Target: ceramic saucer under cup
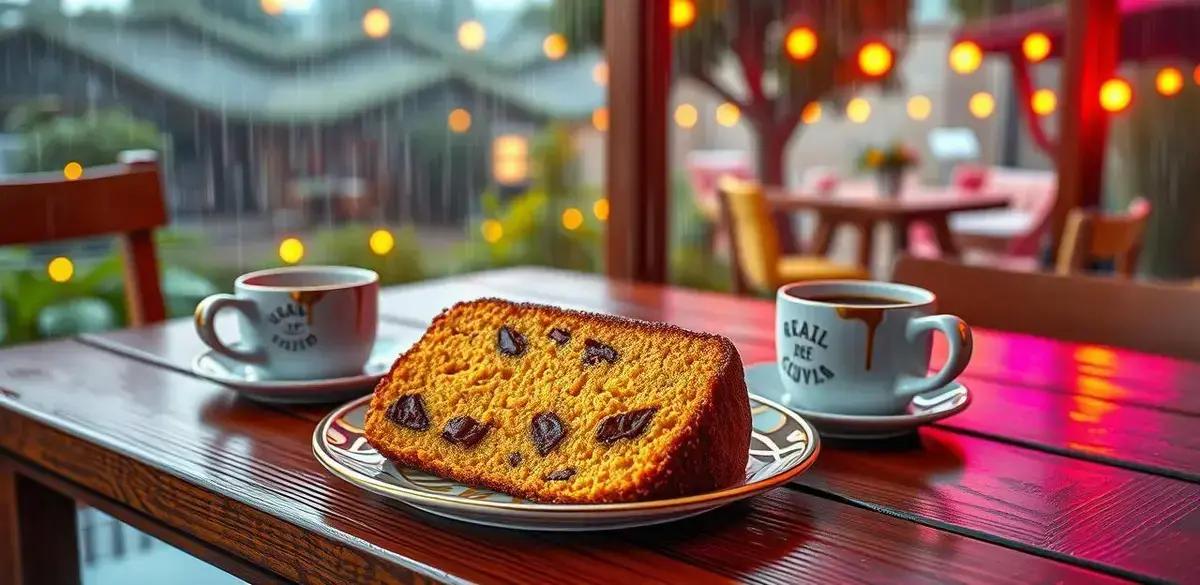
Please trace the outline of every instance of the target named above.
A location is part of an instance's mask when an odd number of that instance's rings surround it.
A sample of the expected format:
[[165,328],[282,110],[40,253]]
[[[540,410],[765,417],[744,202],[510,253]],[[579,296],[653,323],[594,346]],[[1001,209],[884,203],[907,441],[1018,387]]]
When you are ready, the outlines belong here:
[[819,412],[806,409],[798,405],[793,397],[788,394],[780,380],[776,362],[764,362],[745,367],[745,379],[750,392],[775,401],[791,409],[813,424],[824,437],[856,439],[874,439],[898,436],[914,431],[917,427],[943,419],[965,410],[971,402],[971,393],[965,385],[957,381],[930,392],[915,396],[904,414],[888,415],[853,415]]
[[[249,399],[263,402],[296,404],[337,402],[360,396],[372,390],[382,376],[387,373],[398,355],[409,347],[399,340],[381,337],[376,339],[370,357],[360,373],[342,377],[323,379],[291,380],[273,379],[265,376],[259,368],[229,359],[209,349],[196,356],[191,365],[193,373],[231,388]],[[233,348],[239,348],[240,343],[230,343]]]

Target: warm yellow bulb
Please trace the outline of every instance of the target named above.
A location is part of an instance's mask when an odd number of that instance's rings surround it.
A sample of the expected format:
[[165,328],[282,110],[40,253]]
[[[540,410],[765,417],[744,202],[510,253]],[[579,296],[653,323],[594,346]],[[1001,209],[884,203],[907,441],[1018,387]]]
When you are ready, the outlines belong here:
[[595,109],[592,114],[591,119],[593,127],[597,130],[603,132],[607,131],[609,127],[609,120],[608,109],[602,106]]
[[384,255],[388,253],[394,248],[395,242],[393,234],[389,231],[385,229],[377,229],[370,235],[368,243],[371,251],[378,255]]
[[298,238],[290,237],[281,241],[278,250],[278,255],[283,262],[289,264],[294,264],[299,262],[304,256],[304,245]]
[[981,119],[987,118],[994,112],[995,106],[995,101],[992,95],[987,92],[977,92],[970,97],[968,104],[968,108],[971,114],[975,117]]
[[1104,82],[1101,87],[1099,97],[1100,103],[1103,109],[1111,113],[1117,113],[1122,111],[1128,107],[1132,100],[1132,89],[1128,82],[1119,78],[1113,78]]
[[562,212],[562,224],[565,229],[572,231],[577,229],[582,225],[584,217],[581,211],[576,208],[568,208]]
[[462,108],[456,108],[449,113],[447,121],[448,127],[452,132],[460,134],[468,131],[471,127],[472,119],[470,112]]
[[566,54],[568,50],[568,42],[565,36],[559,33],[551,33],[545,38],[543,44],[543,51],[547,58],[551,60],[558,60],[563,58]]
[[371,38],[378,39],[387,36],[390,31],[391,25],[390,15],[386,11],[381,8],[376,7],[369,10],[364,14],[362,21],[362,27],[365,34]]
[[262,11],[267,14],[273,16],[281,15],[284,10],[285,6],[284,0],[260,0],[260,6]]
[[689,103],[684,103],[677,106],[674,112],[674,119],[677,125],[682,128],[687,129],[694,127],[698,120],[699,114],[697,108],[693,105]]
[[68,282],[72,278],[74,270],[72,261],[68,258],[63,256],[59,256],[54,258],[47,263],[47,273],[51,280],[55,282],[62,283]]
[[869,119],[871,112],[871,107],[869,102],[863,98],[853,98],[846,104],[846,115],[849,120],[855,123],[864,123]]
[[592,68],[592,78],[595,83],[600,86],[605,86],[608,84],[609,74],[608,64],[604,61],[600,61]]
[[740,118],[740,110],[737,105],[729,102],[726,102],[719,105],[716,109],[715,113],[716,121],[721,125],[727,127],[732,127],[736,125]]
[[983,58],[982,51],[978,44],[972,41],[960,41],[951,48],[948,57],[949,65],[954,72],[961,74],[969,74],[979,69]]
[[788,55],[793,59],[800,61],[806,60],[812,57],[817,49],[818,43],[816,33],[810,28],[806,26],[800,26],[789,31],[785,38],[785,48]]
[[820,120],[822,113],[822,109],[820,104],[816,102],[810,102],[804,106],[801,112],[801,121],[807,125],[814,124]]
[[503,236],[503,226],[498,220],[492,219],[486,219],[481,224],[480,228],[483,239],[489,244],[493,244],[499,241]]
[[862,72],[871,77],[879,77],[885,75],[892,67],[894,58],[892,51],[886,44],[878,41],[874,41],[864,44],[858,54],[858,63]]
[[75,161],[71,161],[64,166],[63,171],[64,176],[67,180],[72,181],[79,179],[83,173],[83,168],[81,164]]
[[1032,63],[1036,63],[1045,59],[1050,53],[1052,46],[1051,40],[1046,34],[1039,32],[1034,32],[1027,35],[1022,42],[1022,51],[1026,59]]
[[457,31],[457,39],[460,46],[467,51],[476,51],[482,48],[486,41],[486,30],[480,22],[473,20],[469,20],[461,23]]
[[600,198],[593,205],[593,213],[598,220],[602,221],[607,221],[609,214],[609,202],[607,198]]
[[932,108],[932,103],[930,98],[924,95],[915,95],[909,98],[906,107],[909,117],[914,120],[921,121],[928,119],[931,114]]
[[1175,96],[1182,91],[1184,80],[1181,70],[1175,67],[1164,67],[1157,72],[1155,79],[1155,85],[1158,93],[1164,96],[1169,97]]
[[672,27],[676,29],[681,29],[689,27],[695,21],[696,15],[696,7],[693,0],[671,0],[669,11],[669,20]]
[[1031,108],[1036,115],[1045,116],[1052,114],[1056,108],[1057,102],[1056,95],[1053,90],[1043,88],[1035,91],[1031,97]]

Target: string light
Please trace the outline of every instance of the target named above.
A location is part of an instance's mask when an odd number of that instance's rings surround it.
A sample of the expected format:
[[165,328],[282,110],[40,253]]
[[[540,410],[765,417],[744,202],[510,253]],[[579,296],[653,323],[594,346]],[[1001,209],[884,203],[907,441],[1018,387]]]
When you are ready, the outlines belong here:
[[80,179],[83,173],[83,168],[81,164],[75,161],[71,161],[66,164],[63,169],[64,177],[69,181]]
[[62,283],[68,282],[72,278],[74,271],[73,263],[68,257],[60,256],[50,260],[47,265],[47,273],[50,279],[55,282]]
[[561,217],[562,224],[564,228],[570,231],[573,231],[577,229],[582,225],[584,218],[582,212],[576,208],[572,207],[564,210]]
[[547,35],[543,43],[543,51],[547,58],[551,60],[558,60],[563,58],[566,54],[568,50],[568,42],[565,36],[559,33],[554,33]]
[[908,114],[911,119],[919,121],[928,119],[931,114],[932,104],[930,98],[924,95],[915,95],[909,98],[906,108]]
[[995,106],[995,101],[992,95],[987,92],[977,92],[970,97],[968,104],[968,108],[971,114],[975,117],[981,119],[987,118],[994,112]]
[[674,112],[674,119],[677,125],[682,128],[687,129],[694,127],[698,120],[699,115],[696,107],[689,103],[684,103],[677,106]]
[[486,41],[486,30],[480,22],[473,20],[468,20],[460,24],[457,31],[457,39],[460,46],[467,51],[476,51],[483,47]]
[[806,26],[798,26],[790,30],[785,38],[785,49],[788,55],[793,59],[799,61],[803,61],[812,57],[817,49],[818,41],[816,33],[810,28]]
[[503,236],[503,226],[498,220],[492,219],[485,219],[481,224],[480,228],[483,239],[489,244],[493,244],[499,241]]
[[732,127],[736,125],[740,118],[740,110],[737,105],[729,102],[721,103],[716,109],[715,114],[716,121],[721,125],[727,127]]
[[1126,109],[1132,101],[1132,88],[1128,82],[1120,78],[1113,78],[1104,82],[1100,89],[1099,98],[1101,107],[1105,110],[1111,113],[1118,113]]
[[808,125],[814,124],[820,120],[822,112],[822,109],[820,104],[816,102],[810,102],[805,105],[801,112],[801,122]]
[[846,106],[846,115],[848,119],[855,123],[864,123],[869,119],[871,112],[871,107],[869,102],[863,98],[856,97],[850,100]]
[[1025,36],[1022,42],[1022,51],[1026,59],[1032,63],[1036,63],[1045,59],[1051,51],[1052,47],[1051,41],[1047,35],[1041,32],[1032,32]]
[[608,64],[604,61],[600,61],[592,68],[592,78],[595,83],[600,86],[605,86],[608,84],[609,74]]
[[470,128],[472,123],[472,118],[470,112],[462,108],[456,108],[449,113],[447,121],[449,129],[453,132],[459,134],[467,132]]
[[362,27],[364,32],[368,37],[376,39],[383,38],[390,32],[391,24],[390,16],[386,11],[381,8],[376,7],[369,10],[364,14],[362,21]]
[[692,25],[696,18],[696,7],[693,0],[671,0],[669,11],[669,20],[673,29],[683,29]]
[[609,206],[609,202],[607,198],[602,198],[594,202],[592,210],[595,216],[598,220],[603,222],[608,220],[610,210]]
[[964,40],[956,43],[951,49],[948,56],[949,64],[952,70],[959,74],[969,74],[979,69],[983,58],[982,51],[978,44],[972,41]]
[[389,231],[385,229],[377,229],[369,235],[368,245],[370,249],[374,254],[382,256],[387,254],[394,248],[395,242],[393,234]]
[[1155,79],[1155,86],[1159,94],[1168,97],[1172,97],[1179,94],[1182,90],[1184,82],[1183,74],[1177,67],[1164,67],[1157,72]]
[[1037,115],[1044,116],[1050,115],[1056,109],[1057,101],[1056,94],[1050,89],[1043,88],[1034,92],[1031,97],[1031,108]]
[[305,252],[303,243],[297,238],[290,237],[281,241],[278,250],[278,255],[283,262],[289,264],[297,264],[303,257]]
[[893,62],[893,54],[891,49],[885,44],[879,41],[871,41],[861,47],[858,53],[858,63],[862,72],[871,77],[880,77],[884,75],[891,69]]
[[592,114],[591,119],[592,124],[595,129],[601,132],[606,132],[609,127],[609,117],[607,107],[602,106],[595,109]]

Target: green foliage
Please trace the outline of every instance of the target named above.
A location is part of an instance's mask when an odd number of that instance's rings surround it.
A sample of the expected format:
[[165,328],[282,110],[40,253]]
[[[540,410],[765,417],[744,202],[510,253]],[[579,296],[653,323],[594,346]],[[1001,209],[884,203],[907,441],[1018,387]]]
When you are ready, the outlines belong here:
[[669,280],[672,284],[700,289],[726,291],[731,288],[729,265],[717,257],[711,247],[715,234],[715,227],[701,212],[687,182],[681,178],[675,178],[671,195],[670,239],[668,244]]
[[18,165],[22,172],[31,172],[61,170],[67,162],[76,161],[87,167],[114,163],[120,151],[136,149],[160,149],[160,138],[158,130],[152,123],[135,118],[122,110],[99,110],[80,116],[59,116],[31,115],[19,118],[12,124],[23,127],[22,148]]
[[394,246],[387,254],[380,255],[373,253],[369,246],[370,237],[376,228],[363,225],[349,225],[320,232],[314,242],[314,260],[327,264],[357,266],[373,270],[379,274],[381,285],[392,285],[421,280],[425,275],[420,247],[415,231],[409,226],[393,231]]

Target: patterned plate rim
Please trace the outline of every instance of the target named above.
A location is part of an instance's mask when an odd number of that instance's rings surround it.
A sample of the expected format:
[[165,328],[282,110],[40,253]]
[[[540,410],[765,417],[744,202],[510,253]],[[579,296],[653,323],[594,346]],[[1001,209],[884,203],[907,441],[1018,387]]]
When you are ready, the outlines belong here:
[[313,433],[312,446],[315,457],[326,469],[343,480],[378,494],[396,497],[404,501],[414,501],[431,505],[450,505],[455,507],[480,510],[530,512],[627,512],[698,506],[714,506],[762,492],[786,483],[813,465],[820,450],[820,440],[816,429],[806,420],[792,410],[766,398],[750,393],[751,399],[771,406],[793,420],[803,428],[810,439],[802,452],[796,465],[779,473],[752,483],[747,483],[717,491],[676,498],[637,502],[598,504],[560,504],[493,502],[424,492],[380,481],[357,472],[341,464],[326,453],[323,439],[329,426],[346,412],[371,399],[372,395],[357,398],[333,410],[318,423]]

